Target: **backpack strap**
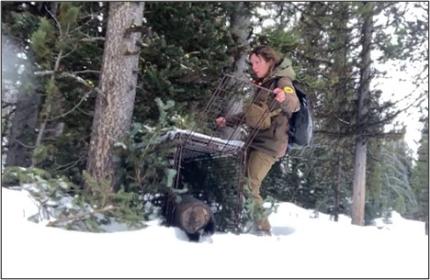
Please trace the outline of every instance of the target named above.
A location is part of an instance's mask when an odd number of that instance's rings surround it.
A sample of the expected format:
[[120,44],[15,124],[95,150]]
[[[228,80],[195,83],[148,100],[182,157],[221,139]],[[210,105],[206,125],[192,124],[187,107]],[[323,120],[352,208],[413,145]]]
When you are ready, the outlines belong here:
[[282,77],[280,76],[276,76],[272,78],[267,80],[268,81],[264,81],[261,85],[261,86],[266,88],[269,89],[274,89],[276,86],[278,82]]
[[276,109],[270,113],[270,117],[271,117],[275,116],[282,112],[282,109],[278,108],[280,109]]

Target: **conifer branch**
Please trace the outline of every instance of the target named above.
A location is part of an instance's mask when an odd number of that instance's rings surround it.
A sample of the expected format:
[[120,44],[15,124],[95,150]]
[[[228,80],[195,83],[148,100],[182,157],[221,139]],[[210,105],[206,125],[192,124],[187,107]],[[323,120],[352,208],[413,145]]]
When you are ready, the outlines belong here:
[[14,141],[20,145],[21,146],[25,148],[32,149],[34,149],[38,146],[34,145],[35,146],[25,144],[19,140],[15,138],[15,139],[12,140]]
[[92,90],[89,91],[84,94],[84,95],[74,107],[68,111],[60,115],[49,119],[48,121],[51,121],[56,120],[60,118],[64,117],[68,115],[74,111],[81,105],[83,101],[87,100],[87,99],[92,91]]
[[63,57],[63,50],[61,49],[58,54],[57,57],[54,67],[54,73],[58,71],[60,64],[61,60]]
[[[38,132],[36,140],[35,147],[39,147],[41,145],[43,137],[49,117],[51,113],[51,104],[47,104],[46,111],[44,112],[46,116],[44,120],[41,124]],[[54,81],[55,77],[55,73],[59,70],[60,62],[62,58],[63,50],[60,50],[57,56],[54,68],[54,70],[51,76],[51,81]],[[33,161],[31,166],[34,167],[35,163],[34,161]]]
[[51,17],[52,17],[56,24],[60,34],[60,40],[63,36],[61,26],[59,22],[55,16],[47,7],[46,5],[45,8],[45,9]]
[[[90,89],[94,89],[98,94],[102,94],[103,95],[102,91],[97,87],[96,87],[81,77],[75,74],[76,73],[99,73],[99,71],[93,70],[85,70],[81,71],[77,71],[72,73],[66,72],[62,72],[59,76],[59,78],[69,78],[73,79],[79,83]],[[35,77],[36,76],[41,76],[52,75],[56,72],[52,70],[47,70],[43,71],[38,71],[34,72]]]
[[54,71],[52,70],[46,70],[42,71],[35,71],[33,74],[36,76],[45,76],[54,74]]
[[63,72],[60,76],[61,77],[65,77],[74,79],[74,80],[83,85],[87,87],[88,88],[93,89],[99,94],[104,95],[102,91],[97,87],[86,81],[86,80],[79,76],[72,73],[67,72]]
[[73,161],[63,165],[57,165],[59,166],[55,167],[55,170],[60,170],[64,172],[65,171],[75,166],[84,159],[84,156],[80,156],[76,161]]
[[89,37],[88,35],[88,37],[80,39],[81,42],[92,42],[101,41],[105,41],[105,37]]
[[77,74],[84,74],[89,73],[96,74],[100,74],[100,71],[98,70],[94,70],[86,69],[88,70],[83,70],[71,72],[76,75]]
[[62,54],[62,58],[64,58],[68,56],[76,50],[78,46],[76,43],[71,50],[67,53],[63,55]]

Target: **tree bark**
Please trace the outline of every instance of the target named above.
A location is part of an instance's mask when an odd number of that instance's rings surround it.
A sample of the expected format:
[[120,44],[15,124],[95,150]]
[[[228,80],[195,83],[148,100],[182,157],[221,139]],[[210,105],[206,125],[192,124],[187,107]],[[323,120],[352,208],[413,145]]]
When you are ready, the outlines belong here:
[[97,95],[87,166],[87,172],[98,182],[107,182],[114,188],[115,165],[113,161],[112,149],[115,142],[122,141],[130,127],[132,118],[135,97],[140,49],[136,43],[141,37],[144,2],[110,2],[109,7],[109,14],[106,33],[100,84],[101,94]]
[[248,40],[250,36],[251,30],[251,14],[250,7],[251,3],[247,2],[238,2],[231,16],[231,30],[232,36],[235,42],[236,50],[234,54],[233,67],[233,75],[234,75],[240,78],[246,78],[246,71],[248,67],[246,62],[248,53],[250,49],[250,44]]
[[337,169],[337,178],[336,183],[334,187],[334,221],[338,222],[340,205],[340,198],[341,180],[342,174],[341,159],[340,154],[338,154],[337,163],[336,161]]
[[360,85],[358,91],[358,103],[357,136],[355,150],[353,185],[352,210],[352,224],[359,225],[364,225],[365,207],[366,175],[367,146],[366,127],[366,121],[369,108],[369,86],[371,78],[371,57],[370,57],[372,37],[373,27],[373,8],[374,4],[370,2],[363,3],[364,10],[363,17],[364,21],[362,26],[361,35],[361,42],[362,50],[360,55],[361,59],[360,72]]
[[[250,49],[250,44],[248,40],[251,32],[251,16],[250,3],[246,2],[239,2],[234,4],[234,9],[231,14],[231,34],[236,46],[232,54],[232,59],[233,63],[232,65],[233,75],[239,78],[246,79],[247,65],[247,56]],[[225,116],[228,118],[243,111],[243,101],[239,95],[233,95],[226,105]],[[228,139],[242,140],[245,136],[242,130],[235,127],[226,126],[226,127],[219,128],[219,133],[221,138]]]

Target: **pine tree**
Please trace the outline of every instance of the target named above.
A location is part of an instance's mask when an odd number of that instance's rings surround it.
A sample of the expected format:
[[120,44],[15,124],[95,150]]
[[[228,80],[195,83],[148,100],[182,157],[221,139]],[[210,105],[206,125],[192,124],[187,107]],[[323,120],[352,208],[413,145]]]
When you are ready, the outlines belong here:
[[[41,106],[33,105],[34,109],[18,110],[20,114],[28,115],[31,111],[38,116],[37,123],[39,127],[38,135],[33,134],[24,141],[19,140],[26,146],[27,153],[14,153],[30,159],[34,165],[48,169],[55,174],[67,174],[75,183],[79,182],[86,155],[86,139],[89,132],[90,124],[87,117],[91,95],[95,90],[94,85],[98,77],[96,69],[98,63],[97,59],[102,52],[102,47],[93,41],[89,41],[89,34],[99,37],[97,13],[101,10],[98,3],[90,4],[50,3],[37,2],[33,3],[22,3],[16,6],[16,10],[6,14],[6,19],[12,16],[15,21],[10,25],[4,25],[22,46],[27,57],[25,70],[23,74],[27,75],[27,79],[21,79],[23,89],[30,94],[25,95],[30,102],[35,98],[40,99]],[[12,125],[11,131],[27,134],[37,131],[34,122],[34,128],[28,125],[25,130],[20,129],[26,123],[17,121],[15,129]],[[25,120],[30,123],[36,117],[29,117]],[[58,69],[54,72],[54,62],[58,62]],[[25,108],[24,104],[18,104],[18,108]],[[17,115],[17,120],[24,118]],[[73,150],[78,152],[72,153],[66,153]],[[10,138],[15,138],[11,133]],[[16,157],[10,156],[11,160]]]
[[428,234],[429,208],[429,156],[428,152],[429,144],[428,142],[429,138],[428,129],[429,125],[428,120],[428,112],[427,116],[423,119],[424,125],[422,132],[422,136],[420,141],[420,145],[418,149],[418,159],[413,169],[412,174],[411,182],[412,188],[417,198],[418,202],[418,211],[414,214],[414,218],[421,220],[426,222],[426,234]]
[[[360,73],[359,93],[366,92],[367,83],[378,77],[384,77],[387,73],[377,72],[370,64],[369,57],[365,55],[365,50],[378,50],[382,52],[382,56],[378,58],[379,61],[383,60],[385,61],[395,59],[408,57],[413,60],[421,56],[422,53],[417,54],[413,52],[409,46],[401,44],[402,39],[398,45],[388,44],[391,48],[385,48],[384,42],[389,41],[392,36],[399,36],[399,38],[404,38],[405,33],[413,43],[414,47],[420,49],[424,42],[421,32],[414,32],[412,27],[414,23],[408,25],[409,30],[406,33],[404,28],[406,20],[405,14],[398,11],[402,11],[402,5],[394,3],[379,3],[372,6],[370,2],[365,5],[359,4],[356,11],[362,20],[358,21],[361,26],[363,35],[360,42],[362,46],[359,65]],[[364,208],[366,181],[365,176],[366,170],[362,167],[368,163],[364,150],[367,150],[367,145],[371,139],[383,138],[387,139],[395,140],[400,138],[405,131],[401,128],[396,127],[388,132],[384,132],[384,125],[390,123],[403,111],[407,110],[409,106],[418,104],[418,100],[410,98],[411,101],[406,108],[399,108],[398,104],[389,101],[382,104],[380,101],[381,91],[377,88],[370,95],[366,94],[364,99],[359,94],[358,105],[358,118],[355,126],[357,130],[356,137],[357,135],[355,166],[354,186],[353,211],[353,223],[361,225],[364,221]],[[392,34],[381,26],[374,22],[368,25],[371,13],[375,16],[387,11],[399,16],[390,24],[394,24],[395,30]],[[364,40],[366,37],[365,32],[371,32],[375,34],[374,38],[368,37]],[[421,26],[419,18],[417,20],[417,26]],[[403,61],[401,67],[405,66]],[[373,69],[371,74],[370,69]]]
[[156,96],[165,101],[169,99],[175,100],[177,112],[188,121],[187,125],[192,125],[195,112],[206,105],[211,93],[217,85],[225,70],[231,66],[230,56],[232,58],[233,40],[228,29],[227,22],[229,18],[227,8],[233,3],[197,2],[176,2],[168,3],[148,2],[145,11],[149,33],[144,39],[145,46],[142,50],[141,56],[144,63],[141,64],[142,82],[138,87],[136,97],[135,120],[158,121],[158,110],[154,100]]
[[389,140],[384,142],[377,149],[370,147],[369,152],[373,158],[369,163],[371,167],[369,173],[369,179],[367,183],[368,194],[366,198],[366,224],[369,224],[375,217],[388,217],[393,210],[401,214],[409,217],[416,211],[417,205],[417,198],[413,191],[411,186],[412,160],[411,154],[406,144],[403,140],[394,141]]
[[321,144],[326,145],[325,152],[328,155],[329,161],[325,172],[320,174],[326,174],[327,180],[331,181],[326,187],[333,190],[327,191],[325,203],[337,222],[339,213],[345,212],[345,194],[349,193],[346,187],[350,184],[351,175],[349,170],[351,169],[350,158],[350,152],[352,145],[350,137],[354,109],[351,103],[354,97],[353,90],[354,86],[352,66],[350,62],[352,45],[351,43],[352,37],[349,25],[352,16],[351,7],[348,3],[337,3],[329,6],[328,14],[331,14],[333,18],[327,26],[326,31],[328,35],[328,52],[331,63],[327,65],[327,82],[325,95],[321,96],[324,106],[321,113],[322,121],[319,132],[326,136],[325,140],[321,141]]

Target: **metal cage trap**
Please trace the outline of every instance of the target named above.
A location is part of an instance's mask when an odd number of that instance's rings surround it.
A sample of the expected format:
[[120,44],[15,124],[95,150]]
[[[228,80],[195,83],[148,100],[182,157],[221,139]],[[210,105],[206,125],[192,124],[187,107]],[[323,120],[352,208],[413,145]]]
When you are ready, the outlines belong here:
[[[184,188],[183,183],[184,175],[198,176],[203,177],[199,182],[207,187],[226,188],[231,188],[230,195],[235,196],[236,206],[234,217],[235,223],[237,224],[243,205],[243,188],[246,176],[246,162],[247,152],[254,138],[258,132],[258,128],[253,128],[245,124],[245,113],[250,104],[256,101],[265,94],[274,102],[273,92],[250,82],[231,75],[224,75],[217,87],[212,93],[207,105],[202,111],[197,113],[196,125],[190,130],[175,129],[162,136],[164,141],[172,142],[175,148],[170,161],[176,170],[175,188]],[[215,166],[218,168],[217,175],[218,185],[214,186],[210,181],[210,174],[203,174],[195,169],[197,162],[207,163],[216,160],[223,162]],[[218,128],[215,119],[221,115],[227,120],[225,128]],[[230,184],[218,183],[229,180]],[[213,172],[214,168],[205,172]]]

